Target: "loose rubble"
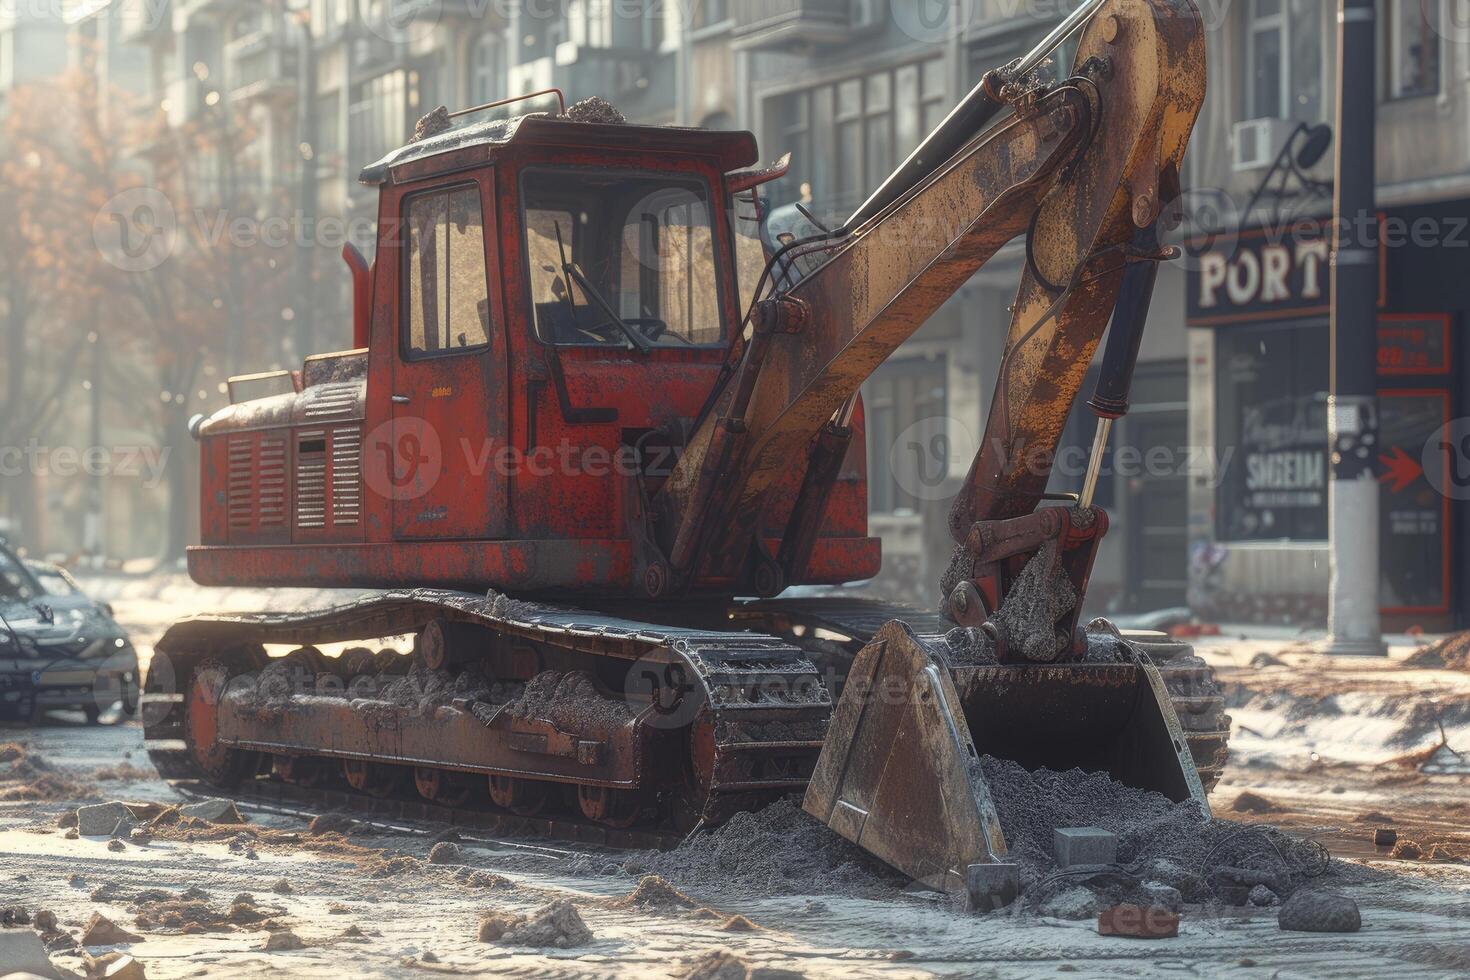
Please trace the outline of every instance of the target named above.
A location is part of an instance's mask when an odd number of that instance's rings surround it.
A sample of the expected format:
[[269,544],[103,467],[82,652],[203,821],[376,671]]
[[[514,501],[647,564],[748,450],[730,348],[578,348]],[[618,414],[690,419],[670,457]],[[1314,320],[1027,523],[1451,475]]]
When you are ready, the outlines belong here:
[[575,905],[569,900],[557,900],[528,915],[493,913],[481,918],[478,934],[479,941],[509,946],[572,948],[586,945],[593,941],[593,935],[582,919]]

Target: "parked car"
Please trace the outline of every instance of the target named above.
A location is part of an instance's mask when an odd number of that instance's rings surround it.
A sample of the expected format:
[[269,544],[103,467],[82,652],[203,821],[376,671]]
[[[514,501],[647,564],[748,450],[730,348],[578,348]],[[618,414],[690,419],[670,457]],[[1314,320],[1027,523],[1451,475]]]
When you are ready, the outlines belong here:
[[136,654],[125,632],[116,622],[108,605],[90,600],[65,570],[47,563],[24,562],[7,547],[0,543],[0,720],[33,721],[50,709],[80,709],[93,724],[108,709],[120,702],[124,713],[131,715],[137,707],[139,671]]

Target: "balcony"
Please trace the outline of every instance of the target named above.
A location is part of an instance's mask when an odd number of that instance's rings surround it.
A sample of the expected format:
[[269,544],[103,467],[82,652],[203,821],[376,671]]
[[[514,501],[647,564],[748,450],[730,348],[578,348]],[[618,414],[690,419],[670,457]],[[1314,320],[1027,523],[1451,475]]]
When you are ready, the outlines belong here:
[[281,35],[273,31],[260,31],[232,41],[224,47],[231,100],[265,100],[294,98],[298,89],[297,52],[295,46],[286,42]]
[[733,46],[748,50],[774,50],[797,47],[833,45],[850,39],[852,30],[851,12],[853,0],[747,0],[734,5]]

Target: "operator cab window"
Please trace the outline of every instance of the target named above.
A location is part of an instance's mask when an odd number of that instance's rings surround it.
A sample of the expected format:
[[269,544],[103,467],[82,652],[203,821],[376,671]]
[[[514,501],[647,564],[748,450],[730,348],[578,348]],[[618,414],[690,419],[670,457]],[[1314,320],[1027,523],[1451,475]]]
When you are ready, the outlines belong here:
[[411,196],[407,205],[406,271],[407,330],[404,345],[409,358],[472,350],[488,345],[490,332],[489,299],[483,223],[478,185],[472,185]]
[[525,234],[532,292],[534,330],[539,339],[547,344],[631,347],[686,347],[718,345],[724,338],[709,192],[704,181],[674,174],[611,174],[601,171],[529,168],[522,177]]

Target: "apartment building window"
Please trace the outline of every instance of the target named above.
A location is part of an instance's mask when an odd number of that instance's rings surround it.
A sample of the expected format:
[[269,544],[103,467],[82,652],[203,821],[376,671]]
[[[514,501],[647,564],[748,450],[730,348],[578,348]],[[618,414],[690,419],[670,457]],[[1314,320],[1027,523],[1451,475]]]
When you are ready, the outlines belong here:
[[568,40],[580,47],[606,48],[612,45],[612,0],[570,0],[567,6]]
[[1323,38],[1331,36],[1323,14],[1329,7],[1335,12],[1336,4],[1325,4],[1320,0],[1249,0],[1245,42],[1247,63],[1244,118],[1290,118],[1310,122],[1322,121],[1323,115]]
[[1388,0],[1387,19],[1384,30],[1387,53],[1387,76],[1390,98],[1407,98],[1437,94],[1440,88],[1440,54],[1441,36],[1438,30],[1439,0]]
[[411,113],[418,105],[419,73],[400,69],[379,76],[355,86],[349,108],[349,150],[352,166],[362,166],[378,159],[405,142],[412,130]]
[[864,199],[948,112],[942,59],[932,59],[777,96],[767,101],[764,145],[776,153],[793,153],[791,174],[772,190],[772,199],[779,205],[801,200],[800,188],[809,184],[819,211],[851,209]]
[[475,40],[470,53],[470,101],[472,105],[482,105],[502,98],[506,73],[504,36],[498,31],[486,31]]

